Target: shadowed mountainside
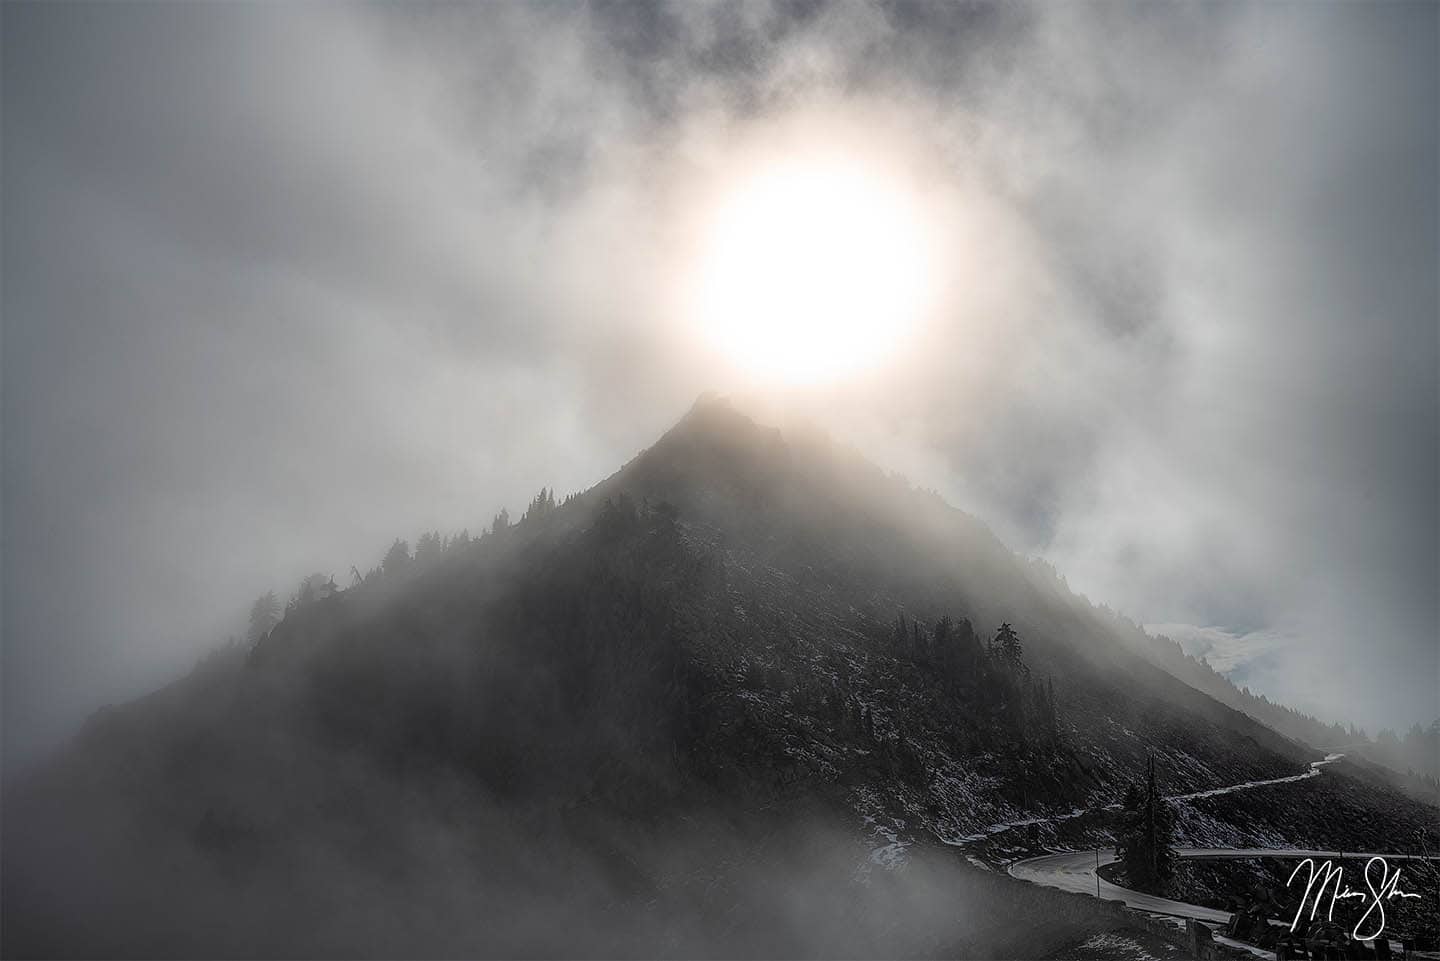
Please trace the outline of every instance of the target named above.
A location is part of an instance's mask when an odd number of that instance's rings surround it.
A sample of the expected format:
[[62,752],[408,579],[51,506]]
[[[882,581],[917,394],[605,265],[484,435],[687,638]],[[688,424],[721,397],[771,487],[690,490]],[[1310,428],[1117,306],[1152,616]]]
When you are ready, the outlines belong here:
[[1115,801],[1147,755],[1155,754],[1167,794],[1296,773],[1313,757],[1302,747],[1168,674],[1117,634],[1113,618],[1069,593],[1052,574],[1014,556],[982,524],[821,437],[762,428],[721,401],[703,401],[658,442],[594,489],[556,506],[542,499],[522,521],[298,605],[252,648],[223,650],[182,680],[135,703],[100,711],[62,757],[6,796],[5,953],[132,955],[967,954],[1034,955],[1054,945],[1017,939],[1002,904],[1020,916],[1046,895],[977,872],[943,849],[999,821]]

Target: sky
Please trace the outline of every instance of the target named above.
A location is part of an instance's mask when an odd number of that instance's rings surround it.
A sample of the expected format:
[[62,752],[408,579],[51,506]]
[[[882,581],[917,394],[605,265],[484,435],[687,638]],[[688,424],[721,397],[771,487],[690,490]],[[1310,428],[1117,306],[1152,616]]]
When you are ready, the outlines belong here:
[[[371,568],[394,537],[481,527],[503,506],[518,510],[542,484],[564,492],[589,487],[653,441],[706,389],[754,397],[808,419],[985,520],[1012,549],[1053,561],[1073,588],[1169,635],[1253,689],[1329,720],[1402,727],[1440,717],[1440,292],[1440,81],[1440,6],[1416,4],[756,4],[4,4],[0,251],[3,274],[3,740],[6,770],[56,746],[95,708],[155,689],[243,626],[250,599],[270,588],[286,596],[304,574]],[[852,158],[908,196],[930,230],[935,292],[917,326],[875,365],[819,384],[766,383],[698,334],[688,299],[709,212],[756,170]]]

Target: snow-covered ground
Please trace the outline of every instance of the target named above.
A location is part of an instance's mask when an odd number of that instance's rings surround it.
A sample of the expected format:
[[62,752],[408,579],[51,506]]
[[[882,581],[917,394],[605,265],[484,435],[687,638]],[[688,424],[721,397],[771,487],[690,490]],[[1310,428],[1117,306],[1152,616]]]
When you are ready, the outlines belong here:
[[1074,950],[1066,952],[1064,956],[1080,959],[1101,958],[1113,961],[1161,961],[1179,956],[1179,951],[1168,945],[1157,948],[1165,953],[1158,955],[1138,937],[1126,931],[1110,931],[1095,934],[1076,946]]
[[[1056,823],[1073,819],[1096,810],[1117,810],[1120,806],[1117,802],[1095,808],[1076,808],[1067,813],[1010,820],[987,825],[976,832],[945,842],[959,845],[982,841],[992,836],[1011,829],[1047,823]],[[1333,753],[1321,760],[1311,762],[1308,770],[1299,774],[1273,779],[1250,781],[1192,793],[1167,796],[1170,801],[1184,801],[1233,793],[1256,788],[1305,780],[1319,775],[1323,767],[1345,756]]]
[[1322,767],[1342,758],[1345,755],[1338,753],[1327,754],[1324,759],[1310,763],[1309,770],[1297,775],[1265,780],[1244,782],[1239,784],[1187,794],[1169,796],[1167,800],[1184,801],[1228,794],[1258,787],[1295,782],[1318,776]]
[[[1098,850],[1060,853],[1025,859],[1010,864],[1008,870],[1013,877],[1064,890],[1093,895],[1105,900],[1118,900],[1137,910],[1216,923],[1228,922],[1229,912],[1133,891],[1107,881],[1098,875],[1098,868],[1116,861],[1113,851]],[[1418,860],[1422,856],[1384,853],[1326,851],[1285,848],[1218,849],[1214,848],[1180,848],[1175,851],[1179,858],[1208,859],[1231,859],[1273,857],[1326,859],[1384,857],[1388,860]]]

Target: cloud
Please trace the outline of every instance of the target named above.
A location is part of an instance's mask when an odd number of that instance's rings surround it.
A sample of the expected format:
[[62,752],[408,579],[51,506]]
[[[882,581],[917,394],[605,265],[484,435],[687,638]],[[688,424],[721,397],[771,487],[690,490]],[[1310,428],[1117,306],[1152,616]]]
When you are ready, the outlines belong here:
[[986,519],[1015,549],[1047,555],[1080,590],[1144,620],[1226,625],[1241,637],[1277,630],[1301,639],[1274,658],[1318,665],[1312,699],[1347,677],[1356,721],[1396,723],[1435,715],[1440,452],[1436,421],[1436,8],[1425,4],[1370,7],[772,4],[554,6],[9,8],[4,31],[4,724],[7,761],[54,741],[95,705],[152,688],[234,627],[252,596],[310,573],[369,566],[393,537],[480,524],[547,484],[564,491],[591,484],[651,440],[704,389],[747,386],[700,346],[674,308],[699,210],[737,167],[801,142],[869,152],[912,185],[943,229],[948,301],[891,368],[780,400]]
[[1203,659],[1210,667],[1239,685],[1248,684],[1246,677],[1257,663],[1273,664],[1303,648],[1303,641],[1294,635],[1274,630],[1237,633],[1218,628],[1175,623],[1143,625],[1147,632],[1166,636],[1179,643],[1186,654]]

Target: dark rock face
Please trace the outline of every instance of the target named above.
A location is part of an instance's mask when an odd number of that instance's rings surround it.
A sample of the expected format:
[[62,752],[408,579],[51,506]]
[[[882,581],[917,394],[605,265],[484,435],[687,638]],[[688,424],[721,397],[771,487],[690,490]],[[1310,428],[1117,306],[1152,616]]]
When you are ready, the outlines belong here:
[[[874,867],[1009,818],[1112,801],[1152,752],[1169,793],[1297,772],[1307,751],[1155,667],[1139,631],[1071,595],[1052,573],[1013,556],[978,522],[816,437],[786,438],[713,401],[701,403],[657,444],[591,491],[556,507],[541,500],[523,522],[296,608],[251,650],[225,651],[164,691],[96,717],[65,755],[6,798],[6,953],[154,955],[951,953],[976,932]],[[779,887],[797,899],[790,914],[769,909]],[[1000,624],[1013,624],[1017,642],[990,650]]]

